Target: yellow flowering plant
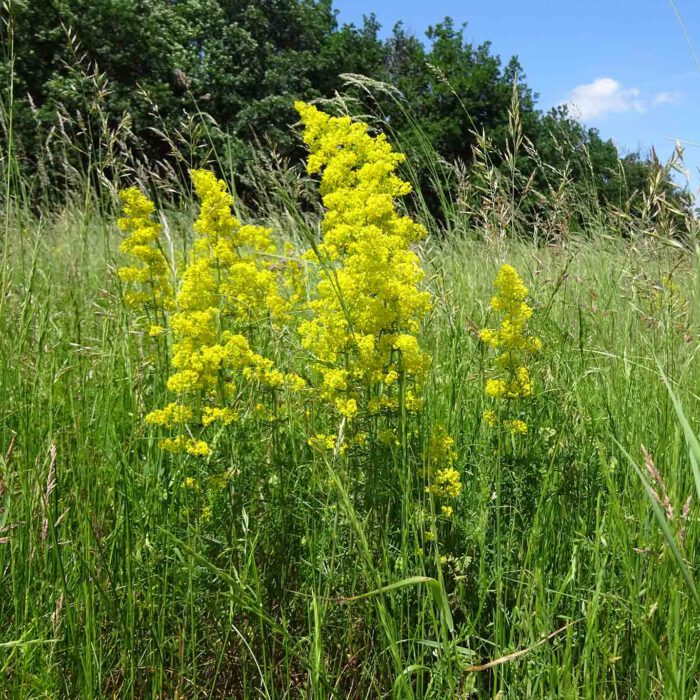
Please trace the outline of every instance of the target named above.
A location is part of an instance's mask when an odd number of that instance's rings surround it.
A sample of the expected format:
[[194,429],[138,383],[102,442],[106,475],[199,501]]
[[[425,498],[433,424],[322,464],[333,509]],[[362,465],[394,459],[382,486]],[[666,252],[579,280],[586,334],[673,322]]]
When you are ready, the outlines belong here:
[[[307,258],[318,266],[319,274],[316,297],[309,302],[310,316],[299,328],[303,346],[312,353],[320,378],[320,393],[323,400],[351,425],[367,417],[398,413],[402,409],[415,413],[421,405],[414,387],[426,373],[431,359],[420,347],[417,336],[421,321],[430,307],[430,294],[418,286],[424,276],[418,256],[410,247],[426,235],[422,226],[397,211],[396,201],[411,192],[410,184],[397,177],[396,170],[405,157],[392,149],[384,134],[370,135],[366,124],[343,117],[334,117],[300,101],[295,105],[304,127],[303,138],[309,149],[307,171],[320,174],[320,191],[325,211],[322,226],[322,240],[307,253]],[[314,442],[324,444],[329,441],[320,438]]]
[[[233,213],[233,200],[224,183],[208,171],[194,170],[191,177],[201,206],[194,228],[195,238],[188,258],[179,265],[181,273],[160,324],[171,344],[167,388],[172,397],[145,417],[148,424],[168,431],[159,444],[164,450],[206,459],[220,436],[240,419],[243,396],[251,399],[246,415],[267,421],[275,417],[281,390],[302,390],[307,384],[298,374],[285,371],[259,350],[270,332],[300,317],[296,331],[314,371],[305,414],[328,414],[345,424],[342,435],[309,430],[308,444],[317,450],[347,452],[351,447],[366,455],[379,450],[403,455],[405,484],[413,484],[407,441],[420,435],[414,419],[422,408],[421,387],[432,362],[417,340],[420,326],[431,306],[431,294],[421,286],[424,274],[414,245],[426,235],[423,227],[398,210],[398,201],[412,190],[396,173],[405,156],[394,151],[384,135],[371,135],[366,124],[343,117],[333,117],[303,103],[297,103],[309,152],[307,167],[309,174],[320,174],[320,192],[324,209],[320,242],[313,241],[301,264],[292,261],[287,247],[281,257],[269,228],[241,224]],[[161,299],[167,294],[163,272],[169,261],[137,246],[146,243],[151,251],[161,251],[158,225],[149,221],[155,208],[135,189],[124,195],[126,231],[142,231],[138,244],[123,247],[146,272],[125,274],[143,285],[158,281]],[[439,500],[447,517],[462,489],[452,437],[438,427],[430,435],[424,473],[429,495]],[[396,472],[386,473],[394,490]],[[146,302],[146,296],[134,297],[135,304]]]
[[457,500],[462,490],[461,476],[455,466],[457,459],[457,453],[454,446],[454,439],[450,436],[442,425],[436,424],[431,430],[425,462],[428,468],[428,484],[426,491],[441,500],[441,514],[449,519],[453,513],[453,508],[450,502]]
[[[371,135],[367,125],[345,116],[333,117],[301,101],[295,105],[304,128],[303,137],[309,149],[307,169],[310,174],[320,174],[320,191],[324,212],[319,243],[314,241],[305,258],[319,271],[315,294],[308,303],[309,316],[299,327],[302,345],[310,352],[319,380],[317,397],[345,424],[340,437],[326,432],[313,434],[308,443],[317,450],[345,455],[352,447],[369,456],[388,451],[380,461],[398,467],[385,473],[386,493],[395,493],[398,478],[407,491],[415,487],[413,454],[423,453],[422,485],[431,500],[438,503],[442,517],[449,518],[462,489],[454,441],[441,425],[428,430],[427,449],[411,449],[408,442],[420,436],[416,418],[422,407],[421,388],[431,364],[431,356],[422,349],[417,334],[431,306],[431,294],[421,286],[424,272],[414,246],[427,235],[424,227],[398,211],[399,201],[411,192],[411,186],[396,173],[405,156],[393,150],[384,134]],[[381,497],[382,481],[374,459],[370,473],[363,473],[370,503]]]
[[[531,397],[533,390],[528,364],[532,355],[541,349],[541,340],[528,332],[528,323],[534,310],[527,303],[528,290],[516,270],[511,265],[502,265],[494,282],[496,293],[491,300],[491,307],[501,318],[499,327],[495,329],[484,328],[480,333],[480,339],[496,351],[491,376],[486,380],[485,393],[496,405],[509,407],[514,400]],[[489,408],[483,414],[484,421],[491,427],[499,426],[513,435],[523,435],[527,433],[527,424],[523,420],[512,415],[512,411]]]
[[150,319],[149,336],[157,336],[162,332],[165,312],[173,308],[174,300],[170,264],[161,246],[162,225],[154,220],[155,206],[142,192],[134,187],[130,187],[119,194],[122,204],[122,216],[117,220],[117,225],[126,236],[120,245],[120,250],[132,258],[132,264],[118,268],[118,276],[127,286],[125,301],[129,306],[143,310]]
[[[273,392],[282,388],[301,389],[306,383],[297,375],[280,371],[272,360],[253,350],[244,329],[258,329],[262,323],[276,324],[289,310],[289,302],[281,292],[282,283],[271,261],[277,250],[269,229],[241,224],[232,213],[233,200],[224,183],[209,171],[195,170],[192,174],[193,185],[201,203],[200,214],[194,225],[196,237],[175,297],[174,310],[166,321],[173,338],[170,376],[166,386],[176,399],[146,415],[146,423],[170,429],[174,434],[161,440],[162,449],[202,457],[209,455],[212,447],[203,434],[231,424],[239,418],[236,406],[241,381]],[[142,223],[146,214],[152,211],[138,191],[129,190],[124,194],[125,218],[137,223],[119,226],[124,230],[144,230],[139,239],[155,250],[159,231]],[[160,261],[137,245],[128,244],[123,250],[143,261],[141,270]],[[126,275],[142,282],[147,274],[130,272]],[[145,301],[145,297],[135,297],[133,302]],[[149,278],[162,279],[152,272]]]

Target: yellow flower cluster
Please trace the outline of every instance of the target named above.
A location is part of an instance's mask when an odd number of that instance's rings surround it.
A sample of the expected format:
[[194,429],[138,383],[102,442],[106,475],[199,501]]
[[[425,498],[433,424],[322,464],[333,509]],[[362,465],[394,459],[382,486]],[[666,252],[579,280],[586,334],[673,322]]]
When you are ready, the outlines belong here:
[[[312,352],[322,378],[321,395],[342,416],[351,421],[359,414],[375,414],[399,409],[401,378],[414,382],[428,369],[430,358],[421,348],[416,337],[421,320],[430,307],[430,294],[418,287],[423,275],[419,260],[411,245],[425,235],[423,227],[396,211],[396,200],[410,192],[411,187],[394,173],[406,156],[394,152],[383,134],[373,137],[364,123],[354,122],[348,117],[332,117],[305,103],[299,102],[295,105],[304,126],[304,139],[310,151],[307,167],[309,173],[321,173],[320,190],[325,211],[322,227],[323,239],[306,256],[320,267],[317,297],[309,303],[312,315],[299,329],[304,347]],[[418,411],[421,402],[410,386],[403,393],[405,408]]]
[[[239,417],[232,406],[238,393],[236,381],[243,379],[272,390],[285,386],[295,390],[303,388],[306,383],[296,374],[286,374],[276,368],[272,360],[253,351],[247,337],[237,330],[267,321],[273,324],[289,311],[289,302],[280,290],[288,281],[280,279],[279,269],[270,261],[277,250],[269,229],[241,224],[232,213],[233,200],[224,183],[208,171],[194,170],[191,176],[201,204],[200,214],[194,226],[197,236],[175,300],[175,311],[168,320],[174,338],[171,363],[173,371],[168,380],[168,389],[178,396],[178,400],[152,412],[146,418],[147,423],[177,430],[177,434],[162,441],[161,448],[173,452],[185,452],[195,456],[206,456],[211,452],[208,442],[191,436],[191,426],[196,425],[203,429],[214,424],[228,425]],[[122,279],[150,287],[131,296],[130,303],[146,304],[151,297],[165,308],[172,308],[172,292],[169,282],[167,261],[158,244],[160,226],[152,221],[153,204],[136,189],[132,188],[123,192],[124,214],[118,226],[131,235],[122,244],[122,250],[136,258],[140,265],[120,269]],[[165,331],[164,326],[153,324],[149,333],[155,336]]]
[[[199,409],[199,423],[205,427],[215,424],[228,425],[239,417],[231,406],[237,393],[236,381],[241,378],[275,390],[286,385],[293,389],[301,389],[305,384],[298,375],[285,374],[275,367],[273,361],[253,351],[246,336],[230,329],[239,324],[280,318],[287,309],[287,303],[280,292],[277,271],[267,262],[276,249],[269,229],[242,224],[232,215],[233,200],[224,183],[208,171],[196,170],[191,173],[194,186],[201,203],[200,215],[194,226],[197,235],[192,257],[183,276],[177,296],[177,311],[169,321],[175,339],[171,363],[174,370],[168,381],[168,389],[178,395],[182,404],[169,404],[178,407],[196,405]],[[179,436],[164,440],[163,447],[172,451],[184,451],[196,456],[205,456],[209,453],[208,443]],[[146,421],[174,428],[176,421],[169,415],[163,416],[163,410],[150,413]]]
[[[511,265],[503,265],[499,271],[494,283],[496,293],[491,300],[491,308],[501,316],[500,326],[496,329],[483,329],[480,334],[482,340],[497,351],[494,363],[494,376],[486,381],[485,392],[488,397],[495,399],[513,400],[531,396],[533,391],[531,379],[527,364],[531,356],[541,349],[541,340],[527,333],[527,324],[532,315],[532,309],[526,302],[528,291],[516,270]],[[484,412],[484,421],[493,428],[499,425],[512,434],[527,434],[527,424],[522,420],[508,418],[501,420],[494,410],[489,409]]]
[[[430,485],[425,490],[442,499],[457,499],[461,493],[462,487],[460,475],[455,466],[457,455],[454,445],[454,441],[442,425],[435,425],[431,432],[426,460],[428,469],[430,473]],[[442,514],[449,518],[452,513],[452,507],[448,505],[442,505]]]
[[134,186],[120,193],[123,216],[117,220],[117,225],[127,236],[120,245],[120,250],[134,258],[136,264],[118,269],[119,277],[131,287],[125,296],[126,302],[132,306],[138,306],[158,313],[173,307],[173,291],[170,279],[171,274],[168,261],[160,246],[161,225],[152,219],[155,209],[153,203]]

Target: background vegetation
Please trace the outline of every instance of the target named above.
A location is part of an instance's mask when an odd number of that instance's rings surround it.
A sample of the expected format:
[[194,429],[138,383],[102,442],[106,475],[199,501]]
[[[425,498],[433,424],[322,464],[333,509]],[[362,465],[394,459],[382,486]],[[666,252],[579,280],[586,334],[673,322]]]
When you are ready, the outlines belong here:
[[[432,31],[427,47],[398,30],[381,42],[371,20],[362,28],[337,27],[329,2],[140,2],[71,2],[4,5],[0,273],[0,695],[10,698],[378,698],[698,698],[700,671],[700,601],[696,582],[700,548],[699,402],[700,292],[696,221],[672,180],[680,153],[667,164],[628,157],[562,113],[540,115],[519,67],[500,64],[487,47],[469,47],[449,21]],[[306,443],[311,432],[338,429],[323,411],[289,411],[270,422],[256,412],[256,394],[246,395],[244,414],[208,462],[166,455],[143,415],[164,404],[167,364],[123,302],[115,190],[137,183],[161,204],[165,240],[181,260],[190,248],[196,208],[185,177],[189,167],[210,164],[237,186],[240,219],[272,227],[279,244],[317,241],[322,210],[315,181],[297,165],[304,152],[291,109],[294,96],[323,97],[326,109],[361,115],[408,155],[402,174],[416,186],[405,207],[429,230],[418,248],[434,304],[420,339],[434,359],[422,396],[426,405],[410,453],[388,449],[358,472],[347,460],[322,458]],[[482,420],[489,354],[477,331],[491,324],[492,279],[504,261],[518,268],[530,289],[532,328],[544,345],[531,369],[536,393],[527,403],[528,435],[513,442],[499,440]],[[463,488],[450,519],[424,518],[427,498],[417,483],[431,425],[439,422],[454,436]],[[293,327],[259,334],[269,353],[305,369]],[[188,481],[231,470],[225,488],[194,490]],[[363,476],[369,472],[380,488],[369,491]]]
[[[340,91],[356,98],[352,112],[380,115],[414,161],[415,173],[436,216],[440,210],[435,187],[430,184],[432,148],[449,162],[472,166],[479,137],[488,138],[497,167],[502,165],[507,139],[513,88],[518,92],[521,136],[535,147],[543,163],[561,170],[566,162],[572,180],[597,196],[600,203],[635,212],[641,208],[644,183],[660,168],[653,156],[619,153],[612,141],[603,139],[595,129],[583,127],[561,107],[544,114],[537,107],[537,99],[516,56],[504,62],[487,43],[472,46],[449,18],[428,30],[424,41],[407,33],[399,22],[387,39],[380,38],[378,22],[370,15],[361,27],[339,25],[331,0],[149,0],[115,2],[111,0],[53,0],[45,3],[5,0],[0,36],[3,51],[0,75],[3,105],[13,104],[12,139],[20,170],[46,198],[48,191],[72,189],[76,172],[94,168],[93,152],[138,159],[142,169],[182,177],[186,167],[205,165],[214,154],[202,145],[202,138],[213,147],[230,175],[245,166],[258,146],[294,164],[303,154],[289,127],[296,119],[291,106],[295,99],[330,98]],[[349,79],[355,73],[386,84],[387,90],[369,92]],[[520,152],[518,166],[528,178],[536,172],[543,187],[542,173],[526,152]],[[677,187],[664,185],[680,209],[690,204]],[[121,172],[104,174],[116,185]],[[529,201],[530,210],[537,211],[537,202]]]

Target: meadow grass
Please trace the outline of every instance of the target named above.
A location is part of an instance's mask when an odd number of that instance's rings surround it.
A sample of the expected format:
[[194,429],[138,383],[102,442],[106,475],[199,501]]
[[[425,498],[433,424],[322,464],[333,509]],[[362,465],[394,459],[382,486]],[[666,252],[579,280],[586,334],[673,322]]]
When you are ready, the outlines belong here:
[[[664,380],[665,376],[695,429],[699,413],[700,268],[696,252],[645,238],[626,240],[593,234],[546,247],[507,239],[481,241],[467,235],[428,239],[420,248],[434,302],[420,339],[433,358],[421,423],[443,423],[455,439],[463,488],[450,520],[432,518],[415,464],[421,456],[385,450],[360,473],[337,452],[318,456],[307,447],[309,424],[327,425],[333,418],[287,411],[271,426],[252,419],[233,426],[215,460],[235,476],[216,497],[213,521],[204,515],[209,496],[187,485],[199,467],[162,452],[142,417],[164,402],[167,360],[134,324],[115,273],[120,260],[115,217],[80,203],[43,217],[19,207],[5,215],[0,306],[0,692],[4,697],[159,698],[381,698],[697,698],[700,673],[700,604],[694,582],[700,548],[700,484],[695,482],[686,435]],[[488,351],[477,332],[489,323],[493,278],[506,261],[521,271],[535,309],[531,325],[544,344],[532,367],[536,393],[527,403],[529,435],[516,439],[497,435],[482,420]],[[266,213],[279,236],[315,236],[316,221],[287,207]],[[185,201],[180,210],[165,213],[173,247],[188,247],[192,217]],[[283,333],[265,340],[272,355],[284,343],[304,362],[294,338]]]
[[[513,104],[511,153],[492,154],[484,136],[475,154],[479,178],[442,163],[419,133],[434,192],[416,191],[412,206],[431,234],[418,248],[434,303],[419,338],[433,359],[413,440],[370,452],[360,464],[336,450],[318,455],[307,442],[318,429],[342,434],[344,425],[312,400],[305,409],[284,400],[272,421],[257,416],[255,392],[243,396],[244,419],[224,431],[208,464],[163,453],[143,416],[165,403],[169,347],[147,338],[137,312],[127,307],[116,270],[123,262],[112,197],[116,187],[143,172],[135,163],[90,159],[86,172],[72,171],[71,190],[36,200],[13,155],[11,128],[4,163],[0,283],[0,696],[11,698],[488,698],[697,698],[700,673],[700,602],[695,576],[700,548],[700,449],[692,450],[699,413],[700,267],[692,239],[681,245],[664,237],[663,204],[650,185],[645,212],[599,211],[597,193],[574,187],[564,174],[543,199],[546,215],[533,225],[516,193],[524,185],[515,165],[518,148],[524,149]],[[533,329],[544,345],[531,366],[535,395],[525,403],[529,434],[512,439],[484,424],[484,384],[492,359],[478,331],[494,322],[489,306],[494,278],[503,262],[516,266],[530,290]],[[239,211],[245,221],[256,219],[296,245],[317,240],[319,209],[313,181],[264,154],[245,176],[256,201],[254,211]],[[463,488],[450,519],[438,517],[425,486],[424,462],[431,428],[439,423],[454,437]],[[195,208],[184,192],[177,208],[166,206],[162,221],[172,260],[183,260],[191,245]],[[268,333],[252,329],[259,347],[306,376],[309,362],[292,327]],[[151,176],[144,185],[168,196],[175,185]],[[222,487],[206,488],[212,473],[230,475]],[[567,230],[566,220],[584,220],[579,235]],[[513,165],[505,176],[493,160]]]

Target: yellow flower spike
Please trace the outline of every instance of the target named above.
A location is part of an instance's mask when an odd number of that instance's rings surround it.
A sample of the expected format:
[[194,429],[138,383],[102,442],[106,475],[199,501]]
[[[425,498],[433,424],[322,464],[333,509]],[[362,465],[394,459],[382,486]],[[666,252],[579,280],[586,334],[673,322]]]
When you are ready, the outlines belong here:
[[503,423],[503,427],[513,435],[523,435],[527,434],[528,430],[527,426],[525,422],[519,419],[514,419],[512,420],[505,420]]
[[335,407],[338,414],[345,417],[349,420],[351,420],[358,414],[358,407],[355,399],[347,399],[337,398],[335,402]]
[[507,385],[505,381],[501,379],[490,379],[486,381],[485,392],[489,397],[497,398],[501,398],[505,396],[507,391]]
[[165,328],[163,326],[156,324],[152,324],[149,329],[148,333],[150,337],[156,337],[161,335],[165,332]]
[[218,422],[227,426],[238,419],[238,414],[232,409],[227,407],[223,408],[215,407],[205,407],[202,413],[202,423],[205,427],[213,423]]
[[330,451],[335,449],[337,442],[337,437],[333,435],[328,435],[321,433],[319,433],[309,438],[308,442],[309,446],[322,452],[325,451]]
[[[238,380],[243,379],[271,392],[285,387],[300,392],[306,384],[300,376],[279,371],[271,360],[254,351],[248,338],[237,331],[241,328],[286,317],[291,305],[283,295],[285,283],[271,256],[277,251],[270,229],[241,224],[232,212],[233,198],[224,182],[208,171],[194,170],[191,174],[194,188],[200,201],[200,213],[194,225],[196,236],[175,300],[176,310],[167,321],[173,339],[170,377],[166,385],[179,399],[151,413],[145,418],[148,424],[177,429],[178,434],[161,440],[163,450],[205,458],[212,451],[207,441],[190,435],[197,435],[211,426],[228,426],[239,417],[232,404],[236,401]],[[165,297],[165,274],[168,268],[157,244],[161,226],[152,220],[154,205],[134,188],[123,192],[124,216],[118,223],[120,228],[129,234],[121,248],[142,263],[121,270],[121,278],[138,288],[128,294],[135,303],[144,303],[158,280],[161,298]],[[156,336],[166,331],[165,327],[153,324],[149,334]],[[266,407],[266,416],[273,413]]]
[[131,187],[119,193],[122,204],[122,217],[117,220],[117,227],[127,235],[120,245],[120,250],[131,257],[137,264],[121,267],[118,271],[120,279],[130,286],[136,286],[137,291],[128,291],[124,297],[128,304],[157,312],[172,308],[173,302],[173,292],[170,280],[170,266],[159,244],[162,226],[153,220],[155,209],[154,204],[137,188]]
[[209,446],[204,440],[188,439],[185,444],[185,451],[192,456],[199,456],[204,457],[209,455],[211,451]]
[[404,398],[406,410],[410,413],[418,413],[423,407],[424,403],[423,399],[415,395],[415,394],[411,389],[407,390]]
[[298,375],[294,373],[288,373],[285,377],[285,384],[288,389],[293,392],[299,392],[304,390],[307,386],[306,382],[303,378]]
[[184,451],[186,439],[183,435],[172,438],[164,438],[159,443],[159,448],[167,452],[179,453]]
[[[309,149],[307,168],[309,173],[321,173],[320,191],[325,209],[321,243],[303,257],[318,264],[320,275],[316,298],[307,303],[312,316],[299,329],[303,345],[318,359],[317,368],[322,377],[321,394],[340,414],[350,419],[348,414],[377,415],[381,409],[388,412],[399,409],[400,376],[413,383],[420,380],[429,366],[430,358],[419,346],[416,335],[422,319],[430,308],[430,294],[419,287],[423,274],[418,257],[410,247],[426,235],[423,227],[397,211],[396,201],[411,191],[410,185],[396,176],[396,169],[406,156],[394,151],[384,135],[371,136],[367,124],[352,121],[349,117],[333,117],[299,101],[295,106],[304,127],[304,139]],[[389,402],[378,403],[376,396],[389,393]],[[413,400],[411,410],[417,410],[418,402]],[[386,436],[386,445],[395,441]]]
[[[431,479],[430,485],[426,487],[426,491],[441,499],[457,499],[461,493],[462,487],[460,474],[454,466],[457,460],[457,453],[454,446],[454,440],[442,425],[437,424],[432,427],[426,457],[426,467]],[[446,509],[452,510],[450,506],[445,505],[442,508],[443,515]]]
[[148,414],[145,419],[146,423],[153,425],[172,426],[181,423],[185,423],[192,419],[193,413],[190,407],[172,402],[164,408],[156,410]]
[[439,497],[456,499],[460,495],[462,488],[459,472],[453,467],[447,467],[447,468],[436,470],[433,483],[428,487],[428,491]]
[[[487,379],[485,385],[485,394],[492,399],[509,401],[531,397],[533,390],[533,386],[527,365],[531,355],[539,351],[542,346],[540,339],[527,333],[527,325],[533,311],[526,301],[528,290],[515,269],[509,265],[503,265],[498,272],[494,284],[497,292],[491,300],[491,308],[500,314],[501,320],[498,329],[483,329],[480,333],[481,340],[498,352],[493,362],[494,369],[493,376]],[[503,428],[513,435],[527,435],[527,425],[521,419],[506,419],[500,423]],[[483,414],[484,420],[491,428],[500,425],[494,410],[488,409]]]
[[491,427],[495,427],[498,423],[498,418],[496,412],[490,409],[484,411],[482,416],[485,423]]

